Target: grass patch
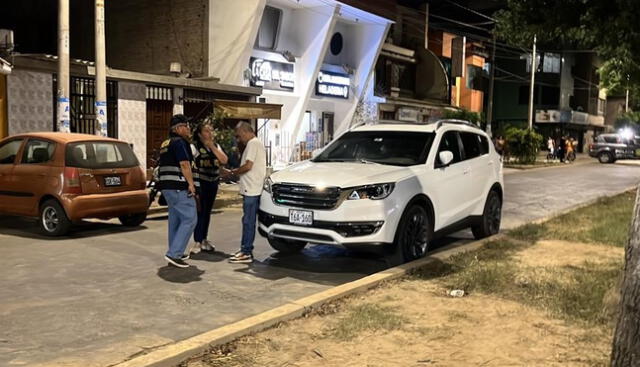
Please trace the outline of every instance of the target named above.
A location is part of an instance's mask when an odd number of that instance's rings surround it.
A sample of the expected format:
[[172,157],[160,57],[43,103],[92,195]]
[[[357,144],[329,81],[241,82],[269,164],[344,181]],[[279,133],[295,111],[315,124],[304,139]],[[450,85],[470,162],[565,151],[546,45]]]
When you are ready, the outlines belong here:
[[601,199],[592,205],[571,212],[560,216],[544,224],[543,235],[546,239],[555,239],[579,242],[611,244],[620,247],[624,247],[627,241],[631,222],[635,196],[635,192],[628,192],[614,197]]
[[338,320],[338,321],[330,331],[329,335],[340,340],[351,340],[363,333],[361,332],[382,330],[389,331],[400,329],[406,321],[405,318],[395,313],[393,309],[389,307],[385,307],[374,304],[363,304],[354,307],[343,317]]

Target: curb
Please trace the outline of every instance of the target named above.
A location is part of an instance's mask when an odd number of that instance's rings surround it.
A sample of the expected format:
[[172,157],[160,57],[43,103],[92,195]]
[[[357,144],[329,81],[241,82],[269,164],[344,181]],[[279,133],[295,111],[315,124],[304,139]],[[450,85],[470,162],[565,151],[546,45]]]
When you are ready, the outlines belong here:
[[[436,261],[444,260],[459,253],[475,250],[483,246],[488,242],[505,237],[505,233],[500,233],[491,237],[461,245],[451,245],[426,257],[382,271],[348,283],[343,284],[309,296],[290,302],[278,307],[233,323],[151,351],[147,354],[139,356],[112,366],[113,367],[174,367],[189,358],[210,348],[228,343],[240,337],[264,330],[279,323],[298,318],[329,302],[368,290],[377,286],[384,282],[396,279],[408,274],[415,269],[422,267]],[[588,201],[559,211],[527,223],[541,224],[555,217],[590,205],[604,198],[616,196],[625,192],[637,189],[635,185],[620,191],[604,195]]]
[[584,161],[575,163],[567,164],[562,164],[546,166],[539,167],[525,168],[521,168],[510,166],[508,167],[503,165],[503,169],[509,169],[515,171],[504,172],[504,175],[525,172],[535,171],[551,169],[566,167],[566,168],[584,165],[594,163],[593,161]]

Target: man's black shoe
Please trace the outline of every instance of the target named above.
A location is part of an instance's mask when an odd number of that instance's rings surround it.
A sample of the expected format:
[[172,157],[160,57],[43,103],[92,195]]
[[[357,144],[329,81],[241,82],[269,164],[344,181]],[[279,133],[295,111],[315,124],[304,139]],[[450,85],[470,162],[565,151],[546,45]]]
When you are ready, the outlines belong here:
[[172,265],[181,268],[186,268],[190,265],[181,259],[172,258],[168,256],[165,256],[165,260],[167,260],[171,266]]

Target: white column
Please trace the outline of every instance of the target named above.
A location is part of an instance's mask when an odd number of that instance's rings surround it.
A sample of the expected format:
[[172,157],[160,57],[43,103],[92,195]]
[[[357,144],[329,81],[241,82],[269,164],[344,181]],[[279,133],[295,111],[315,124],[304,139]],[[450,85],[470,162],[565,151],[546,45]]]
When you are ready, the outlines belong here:
[[96,92],[95,109],[97,125],[95,131],[97,135],[104,136],[108,136],[107,125],[107,107],[106,84],[105,40],[105,11],[104,6],[105,0],[95,0],[95,42]]
[[70,132],[70,111],[69,98],[70,94],[69,69],[69,52],[70,48],[69,29],[69,0],[59,0],[58,17],[58,64],[57,87],[57,101],[58,119],[57,124],[58,131],[65,132]]

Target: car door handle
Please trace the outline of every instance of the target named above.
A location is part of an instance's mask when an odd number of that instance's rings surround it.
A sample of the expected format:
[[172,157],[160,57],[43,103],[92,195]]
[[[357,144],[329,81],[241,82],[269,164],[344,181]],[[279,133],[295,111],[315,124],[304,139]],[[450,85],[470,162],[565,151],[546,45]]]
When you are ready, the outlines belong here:
[[47,173],[40,173],[37,175],[43,177],[47,176]]
[[466,169],[464,169],[463,174],[465,175],[469,174],[471,170],[468,168]]

